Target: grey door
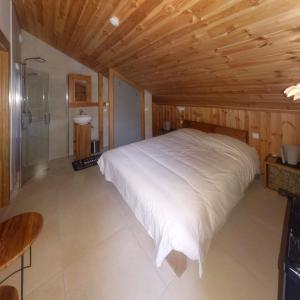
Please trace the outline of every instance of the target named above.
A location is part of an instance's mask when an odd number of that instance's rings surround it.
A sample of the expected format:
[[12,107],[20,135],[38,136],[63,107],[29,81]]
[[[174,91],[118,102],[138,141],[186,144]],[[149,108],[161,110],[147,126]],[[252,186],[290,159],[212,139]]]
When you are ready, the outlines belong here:
[[140,93],[138,90],[127,83],[117,78],[114,78],[114,146],[117,147],[131,143],[139,141],[142,139],[141,132],[141,100]]

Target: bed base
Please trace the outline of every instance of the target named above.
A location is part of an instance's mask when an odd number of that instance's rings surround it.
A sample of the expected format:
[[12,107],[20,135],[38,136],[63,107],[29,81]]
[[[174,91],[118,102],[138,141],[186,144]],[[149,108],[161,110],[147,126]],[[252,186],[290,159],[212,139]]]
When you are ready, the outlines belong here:
[[169,265],[177,276],[177,277],[181,277],[181,276],[185,271],[187,268],[187,257],[182,253],[175,250],[172,250],[166,259]]

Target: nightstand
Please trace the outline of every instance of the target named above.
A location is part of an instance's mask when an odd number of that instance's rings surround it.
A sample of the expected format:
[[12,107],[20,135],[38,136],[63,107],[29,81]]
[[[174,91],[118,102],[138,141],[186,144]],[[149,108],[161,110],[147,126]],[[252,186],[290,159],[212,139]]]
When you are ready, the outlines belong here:
[[288,191],[292,193],[300,195],[300,163],[296,166],[289,165],[287,164],[283,164],[280,157],[276,157],[268,155],[264,162],[264,174],[265,186],[271,189],[278,191],[280,188]]

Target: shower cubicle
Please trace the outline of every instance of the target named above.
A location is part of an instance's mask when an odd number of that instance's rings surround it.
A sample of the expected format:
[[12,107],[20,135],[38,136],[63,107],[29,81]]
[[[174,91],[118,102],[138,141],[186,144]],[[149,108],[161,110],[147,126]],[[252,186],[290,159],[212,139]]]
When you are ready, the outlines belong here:
[[35,69],[31,67],[30,62],[44,63],[46,61],[40,57],[25,58],[22,65],[22,108],[21,125],[22,129],[21,172],[21,184],[23,184],[32,177],[38,176],[47,170],[49,158],[49,126],[50,122],[49,101],[48,97],[49,89],[49,73]]

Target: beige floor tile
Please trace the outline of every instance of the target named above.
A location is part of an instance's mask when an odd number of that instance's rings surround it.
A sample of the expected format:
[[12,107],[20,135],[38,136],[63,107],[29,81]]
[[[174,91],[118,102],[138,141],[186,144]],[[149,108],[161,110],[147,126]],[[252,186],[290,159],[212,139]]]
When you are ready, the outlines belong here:
[[285,198],[281,196],[276,192],[265,188],[259,180],[255,180],[250,186],[247,191],[243,200],[239,203],[238,207],[238,211],[243,209],[249,215],[256,219],[260,220],[264,226],[272,230],[277,234],[280,232],[283,221],[284,215],[283,213],[285,210],[287,202]]
[[93,201],[87,199],[83,195],[78,201],[82,204],[76,203],[77,200],[72,200],[72,202],[60,209],[59,214],[60,233],[61,237],[63,252],[63,265],[66,267],[80,256],[84,250],[93,247],[113,235],[113,234],[126,226],[126,220],[118,206],[103,193],[97,196]]
[[[272,192],[266,190],[262,192],[267,195],[257,201],[258,197],[249,197],[249,195],[235,208],[225,225],[215,237],[214,241],[228,254],[232,256],[250,272],[256,276],[266,285],[273,287],[277,285],[278,271],[278,259],[281,240],[282,225],[285,211],[285,200],[274,195],[272,199]],[[274,224],[279,221],[274,221],[273,224],[267,222],[267,216],[279,219],[281,223]],[[257,213],[254,212],[253,203],[249,204],[250,201],[256,202]],[[264,206],[268,206],[270,209],[259,209]],[[268,203],[261,204],[264,200]],[[271,198],[273,203],[269,202]],[[279,205],[275,202],[280,202]]]
[[31,291],[36,288],[40,285],[43,284],[52,277],[63,270],[62,251],[61,241],[59,233],[59,225],[57,221],[50,224],[45,223],[45,225],[40,235],[33,245],[32,249],[33,251],[33,265],[31,269],[26,270],[27,272],[26,279],[25,284],[26,282],[27,291]]
[[188,269],[179,280],[177,277],[173,281],[168,287],[160,300],[180,300],[184,299],[193,300],[263,300],[275,300],[273,292],[265,287],[257,278],[250,273],[241,265],[214,244],[213,244],[210,250],[205,263],[203,278],[198,278],[198,264],[194,262],[190,263]]
[[[166,262],[159,268],[155,268],[155,249],[152,241],[112,184],[105,181],[97,166],[78,172],[74,172],[69,159],[60,159],[51,162],[47,176],[29,181],[15,196],[14,200],[8,208],[0,210],[0,220],[27,211],[38,211],[44,215],[44,227],[42,233],[33,246],[33,267],[25,271],[25,290],[26,300],[45,299],[91,300],[95,299],[107,300],[133,300],[137,299],[190,300],[197,299],[206,300],[275,299],[277,290],[277,260],[281,235],[281,230],[286,203],[285,199],[264,188],[260,180],[255,180],[248,189],[244,198],[233,211],[225,225],[217,234],[213,242],[204,265],[204,276],[199,280],[197,263],[190,262],[188,269],[181,278],[177,278]],[[0,273],[1,278],[19,266],[19,261]],[[19,287],[19,275],[9,279],[7,283]]]
[[25,298],[25,300],[64,300],[66,299],[65,295],[64,286],[64,280],[62,272],[61,274],[55,276],[47,281],[47,283],[35,289],[32,293],[28,294]]
[[95,299],[111,300],[128,299],[132,300],[149,299],[158,299],[165,287],[158,276],[155,270],[144,254],[136,241],[132,235],[128,230],[121,230],[108,240],[100,244],[94,249],[88,252],[76,262],[69,266],[65,271],[65,283],[67,299],[77,300],[82,299],[97,300]]
[[172,269],[171,268],[165,260],[160,267],[156,267],[155,260],[156,256],[156,252],[153,240],[151,238],[147,233],[141,224],[135,218],[131,218],[134,220],[131,220],[129,228],[130,232],[131,231],[141,247],[147,255],[150,262],[156,270],[159,276],[167,286],[176,276]]

